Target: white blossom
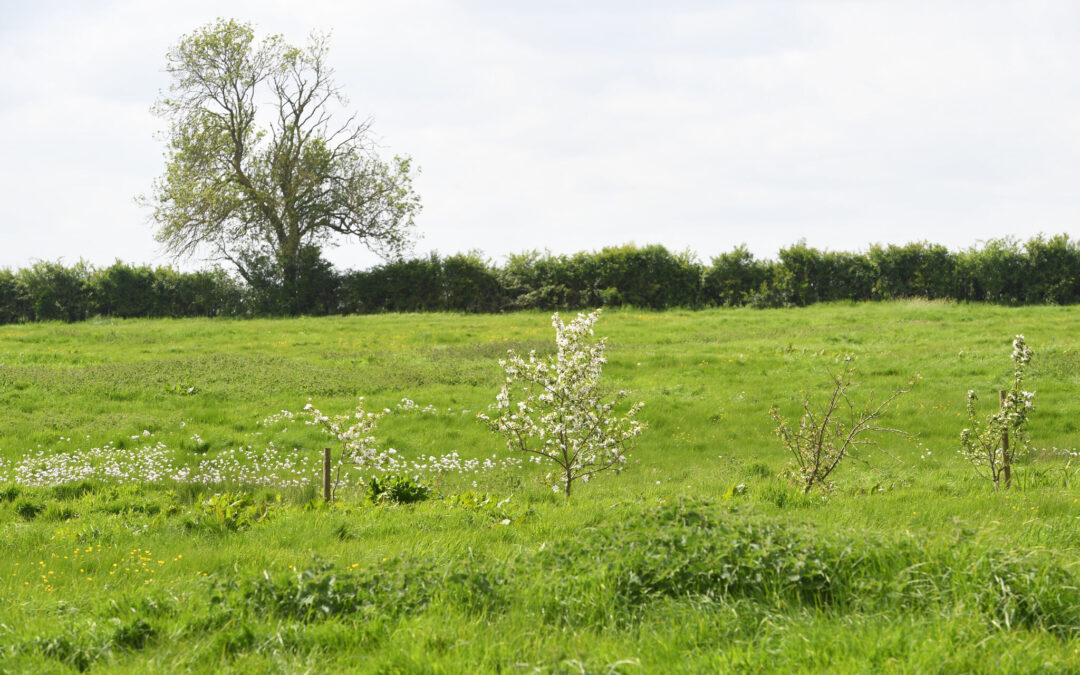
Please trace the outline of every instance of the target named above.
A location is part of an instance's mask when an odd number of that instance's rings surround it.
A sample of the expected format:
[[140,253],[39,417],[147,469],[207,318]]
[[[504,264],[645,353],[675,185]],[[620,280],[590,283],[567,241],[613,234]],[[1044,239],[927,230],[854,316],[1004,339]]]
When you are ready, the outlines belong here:
[[[978,419],[975,408],[978,397],[974,390],[969,390],[967,396],[967,407],[970,425],[962,430],[960,436],[961,446],[960,453],[988,477],[998,487],[1004,475],[1007,487],[1013,462],[1030,450],[1026,427],[1028,415],[1033,409],[1034,393],[1022,389],[1025,372],[1033,354],[1023,335],[1017,335],[1013,341],[1012,359],[1014,364],[1014,381],[1011,389],[1006,391],[997,411],[982,420]],[[1008,450],[1003,442],[1004,437],[1009,439]]]
[[538,463],[545,460],[559,467],[558,473],[549,473],[547,479],[555,493],[562,491],[569,495],[573,481],[579,478],[586,482],[593,474],[609,469],[620,470],[626,459],[626,451],[632,441],[646,426],[634,418],[644,403],[636,403],[621,417],[614,413],[615,407],[628,393],[620,390],[611,400],[604,400],[599,384],[605,358],[606,340],[592,341],[593,327],[599,317],[600,309],[586,315],[582,313],[566,325],[556,312],[551,323],[555,330],[556,355],[545,359],[538,357],[534,349],[524,358],[511,350],[506,358],[499,361],[505,372],[505,380],[496,398],[494,409],[499,414],[493,418],[482,412],[477,417],[506,437],[509,450],[533,455]]

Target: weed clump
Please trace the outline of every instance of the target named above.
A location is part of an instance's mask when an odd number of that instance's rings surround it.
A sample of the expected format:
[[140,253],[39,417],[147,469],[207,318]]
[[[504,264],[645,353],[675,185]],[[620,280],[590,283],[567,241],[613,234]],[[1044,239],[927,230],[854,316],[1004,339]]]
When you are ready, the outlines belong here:
[[265,503],[256,503],[250,494],[245,492],[230,493],[226,492],[215,494],[200,504],[198,514],[186,524],[192,528],[206,528],[234,532],[244,530],[268,518],[270,513],[270,506]]
[[607,621],[606,616],[633,623],[655,602],[663,600],[688,600],[716,605],[744,602],[786,613],[798,608],[833,611],[909,611],[913,608],[955,608],[968,606],[974,599],[981,616],[991,627],[1041,629],[1069,635],[1080,635],[1080,578],[1050,558],[1010,551],[991,550],[970,541],[961,546],[906,537],[863,539],[833,535],[825,536],[811,528],[755,518],[734,517],[718,505],[689,502],[664,506],[635,518],[587,532],[582,538],[553,547],[539,556],[543,579],[556,579],[555,587],[533,595],[545,598],[544,612],[573,625]]
[[26,498],[21,498],[15,502],[14,507],[15,513],[24,520],[29,521],[34,519],[46,509],[45,505],[40,502]]
[[119,625],[112,635],[111,642],[118,647],[130,650],[138,650],[143,648],[150,640],[156,636],[156,632],[153,626],[142,618],[136,618],[130,622]]
[[374,504],[408,504],[423,501],[429,498],[432,488],[420,484],[410,477],[393,474],[381,476],[372,476],[366,487],[367,498]]
[[384,565],[374,569],[341,570],[331,563],[316,560],[314,566],[287,576],[273,576],[265,572],[262,577],[244,585],[232,600],[243,608],[257,615],[268,613],[305,622],[366,613],[377,613],[384,617],[414,613],[427,604],[435,587],[435,576],[426,566],[396,564]]

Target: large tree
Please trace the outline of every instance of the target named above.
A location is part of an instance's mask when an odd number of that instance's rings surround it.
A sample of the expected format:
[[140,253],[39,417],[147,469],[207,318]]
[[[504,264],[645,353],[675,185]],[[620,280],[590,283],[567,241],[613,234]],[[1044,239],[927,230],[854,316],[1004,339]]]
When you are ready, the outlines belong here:
[[165,172],[155,181],[151,198],[159,241],[174,255],[187,256],[200,252],[231,263],[250,284],[264,274],[269,263],[286,293],[289,311],[301,311],[294,291],[304,274],[305,264],[325,246],[349,240],[360,241],[384,257],[399,255],[407,248],[420,202],[412,187],[409,158],[398,156],[387,162],[379,158],[369,132],[369,122],[343,110],[346,101],[326,61],[327,35],[313,34],[305,47],[293,47],[275,35],[256,42],[252,25],[231,20],[220,20],[182,37],[167,55],[167,69],[173,80],[153,109],[169,122]]

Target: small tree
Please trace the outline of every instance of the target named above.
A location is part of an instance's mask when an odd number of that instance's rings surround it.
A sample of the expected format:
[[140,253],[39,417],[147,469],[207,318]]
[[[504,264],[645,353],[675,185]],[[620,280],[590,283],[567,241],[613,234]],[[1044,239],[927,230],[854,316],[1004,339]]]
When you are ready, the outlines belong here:
[[324,414],[309,402],[303,409],[304,413],[312,419],[306,423],[321,425],[325,431],[336,438],[341,445],[331,491],[331,501],[336,500],[336,493],[341,484],[341,476],[344,466],[348,463],[358,468],[384,468],[390,458],[374,446],[375,440],[373,432],[379,420],[388,413],[388,409],[375,413],[364,411],[364,397],[360,398],[353,415],[337,415],[332,418]]
[[776,433],[795,460],[796,479],[807,494],[815,487],[828,486],[828,478],[847,456],[869,465],[869,461],[859,453],[860,448],[871,446],[884,453],[875,440],[863,435],[878,432],[885,432],[907,436],[906,432],[893,428],[880,426],[877,421],[897,397],[911,390],[901,388],[875,407],[872,392],[868,401],[861,407],[857,407],[847,394],[856,384],[852,380],[856,368],[852,367],[837,375],[830,373],[834,384],[831,396],[819,412],[813,411],[808,395],[803,400],[803,415],[797,428],[793,430],[775,406],[769,411],[776,424]]
[[1031,443],[1026,429],[1027,418],[1033,407],[1034,392],[1024,391],[1022,387],[1026,369],[1034,352],[1027,346],[1023,335],[1017,335],[1013,341],[1014,380],[1011,389],[1003,392],[997,412],[980,421],[976,415],[975,404],[978,398],[974,390],[969,390],[967,396],[969,427],[962,430],[960,437],[962,447],[959,452],[973,464],[977,470],[991,480],[996,490],[1004,483],[1006,490],[1011,484],[1011,472],[1013,463],[1028,451]]
[[574,481],[587,482],[594,474],[611,469],[621,470],[627,458],[626,452],[633,439],[643,432],[645,425],[634,418],[644,403],[636,403],[621,417],[614,413],[615,406],[628,395],[626,391],[619,391],[606,401],[599,383],[605,358],[606,339],[590,341],[600,310],[579,315],[567,326],[556,313],[552,316],[557,352],[553,357],[538,358],[534,349],[525,359],[511,350],[507,359],[498,361],[507,375],[494,406],[500,414],[493,418],[481,412],[477,417],[487,422],[491,429],[506,436],[508,450],[532,454],[538,463],[550,462],[558,468],[545,476],[555,493],[561,491],[569,498]]

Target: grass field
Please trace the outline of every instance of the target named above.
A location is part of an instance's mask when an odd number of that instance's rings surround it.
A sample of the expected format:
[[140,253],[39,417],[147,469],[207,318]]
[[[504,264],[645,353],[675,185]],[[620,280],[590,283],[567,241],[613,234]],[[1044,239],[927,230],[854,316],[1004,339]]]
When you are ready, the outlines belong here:
[[[912,301],[781,310],[605,311],[596,331],[609,338],[607,378],[646,404],[640,418],[648,422],[625,473],[602,475],[565,499],[541,483],[537,465],[507,465],[503,442],[474,418],[495,399],[506,349],[551,351],[553,332],[547,314],[471,315],[420,314],[277,320],[114,320],[0,326],[0,671],[99,670],[113,671],[620,672],[830,671],[835,672],[1078,672],[1080,665],[1080,463],[1063,451],[1080,447],[1080,312],[1070,307],[1011,308]],[[918,374],[923,378],[884,421],[918,435],[915,441],[886,436],[872,466],[843,465],[830,492],[805,495],[779,476],[788,462],[767,411],[774,404],[793,417],[805,392],[821,396],[848,354],[856,359],[859,396],[886,395]],[[309,398],[326,413],[347,412],[362,395],[372,408],[391,408],[376,432],[380,444],[429,467],[416,473],[434,497],[412,506],[374,506],[348,487],[333,507],[319,505],[312,467],[330,438],[280,411],[299,412]],[[1035,352],[1027,385],[1038,392],[1030,429],[1036,452],[1015,474],[1013,490],[997,492],[956,454],[970,388],[989,406],[1011,378],[1010,342],[1022,332]],[[426,459],[457,452],[464,470],[432,472]],[[169,478],[180,470],[222,482],[196,483]],[[428,411],[398,408],[404,397]],[[101,479],[105,469],[130,478]]]

